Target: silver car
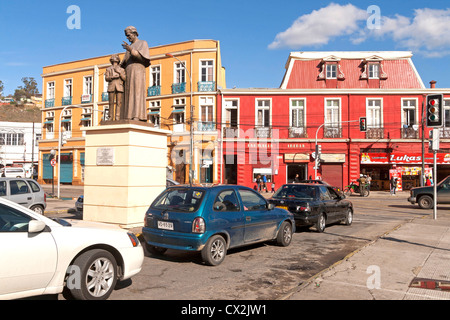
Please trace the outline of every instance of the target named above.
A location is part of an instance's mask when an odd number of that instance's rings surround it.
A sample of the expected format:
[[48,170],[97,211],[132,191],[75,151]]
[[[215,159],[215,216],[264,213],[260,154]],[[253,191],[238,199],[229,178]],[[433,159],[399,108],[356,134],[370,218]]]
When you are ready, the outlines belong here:
[[0,196],[19,204],[32,210],[39,214],[43,214],[46,207],[46,197],[45,193],[43,189],[35,180],[23,178],[0,178]]

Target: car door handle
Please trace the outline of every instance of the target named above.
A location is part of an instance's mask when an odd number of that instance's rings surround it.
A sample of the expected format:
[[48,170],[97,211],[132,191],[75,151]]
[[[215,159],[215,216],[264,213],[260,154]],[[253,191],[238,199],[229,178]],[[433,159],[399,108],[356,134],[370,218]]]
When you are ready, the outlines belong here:
[[246,216],[246,221],[251,221],[251,217],[250,216]]
[[28,197],[27,200],[32,200],[32,197]]

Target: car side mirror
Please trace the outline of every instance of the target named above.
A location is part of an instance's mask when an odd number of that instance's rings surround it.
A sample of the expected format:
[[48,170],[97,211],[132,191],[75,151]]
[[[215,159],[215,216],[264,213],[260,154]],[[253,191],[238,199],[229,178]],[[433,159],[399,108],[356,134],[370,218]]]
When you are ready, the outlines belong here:
[[28,232],[31,233],[37,233],[41,232],[45,229],[46,225],[43,221],[33,220],[31,220],[28,225]]
[[270,210],[273,210],[275,207],[276,206],[272,203],[268,203],[267,207],[269,211]]

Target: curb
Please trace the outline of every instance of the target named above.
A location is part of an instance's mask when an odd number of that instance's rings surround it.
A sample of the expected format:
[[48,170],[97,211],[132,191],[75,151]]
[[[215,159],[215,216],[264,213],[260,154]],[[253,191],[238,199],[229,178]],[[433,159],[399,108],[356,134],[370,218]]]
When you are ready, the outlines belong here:
[[423,219],[425,215],[418,217],[414,217],[398,225],[387,231],[361,247],[353,251],[348,254],[342,259],[337,261],[330,266],[312,276],[294,288],[284,295],[274,300],[287,300],[295,294],[301,291],[305,288],[309,286],[312,282],[326,272],[346,261],[354,255],[377,242],[378,240],[386,236],[392,232],[400,228],[406,224],[411,222],[418,218]]

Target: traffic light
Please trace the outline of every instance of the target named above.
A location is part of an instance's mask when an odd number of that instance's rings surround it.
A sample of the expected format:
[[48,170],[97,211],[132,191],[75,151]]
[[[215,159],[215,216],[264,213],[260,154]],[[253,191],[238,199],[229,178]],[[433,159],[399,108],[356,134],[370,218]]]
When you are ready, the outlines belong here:
[[426,123],[427,127],[442,127],[443,123],[443,95],[441,94],[435,94],[433,95],[428,95],[426,99],[427,103],[427,114]]
[[67,142],[67,135],[66,131],[63,131],[62,133],[61,142],[61,146],[64,146]]
[[360,117],[359,121],[360,129],[361,132],[366,132],[367,130],[367,122],[366,117]]

